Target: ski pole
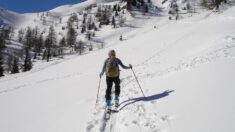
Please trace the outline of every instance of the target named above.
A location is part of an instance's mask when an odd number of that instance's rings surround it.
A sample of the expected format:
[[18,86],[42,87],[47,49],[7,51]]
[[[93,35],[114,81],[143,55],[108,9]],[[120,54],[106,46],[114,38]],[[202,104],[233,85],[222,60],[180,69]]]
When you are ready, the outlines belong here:
[[142,93],[145,99],[146,96],[145,96],[140,84],[136,75],[132,67],[131,69],[136,80]]
[[98,90],[96,100],[96,104],[97,106],[99,95],[99,93],[101,81],[101,77],[100,77],[98,86]]

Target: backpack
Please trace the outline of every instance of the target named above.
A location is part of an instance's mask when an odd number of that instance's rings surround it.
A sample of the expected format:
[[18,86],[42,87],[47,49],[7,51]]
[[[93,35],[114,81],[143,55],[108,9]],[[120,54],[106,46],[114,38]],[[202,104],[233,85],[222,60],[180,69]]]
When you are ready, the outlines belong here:
[[119,72],[118,63],[116,59],[109,59],[107,60],[106,69],[106,75],[109,77],[115,77],[119,76]]

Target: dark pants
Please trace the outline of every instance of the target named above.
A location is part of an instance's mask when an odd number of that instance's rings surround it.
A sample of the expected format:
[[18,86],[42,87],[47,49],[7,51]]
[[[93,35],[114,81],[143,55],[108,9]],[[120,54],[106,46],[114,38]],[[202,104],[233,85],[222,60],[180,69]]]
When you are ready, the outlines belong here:
[[120,81],[119,76],[117,77],[106,77],[106,82],[107,86],[106,93],[105,98],[106,96],[106,100],[111,100],[111,94],[113,83],[115,83],[115,96],[119,96],[120,94]]

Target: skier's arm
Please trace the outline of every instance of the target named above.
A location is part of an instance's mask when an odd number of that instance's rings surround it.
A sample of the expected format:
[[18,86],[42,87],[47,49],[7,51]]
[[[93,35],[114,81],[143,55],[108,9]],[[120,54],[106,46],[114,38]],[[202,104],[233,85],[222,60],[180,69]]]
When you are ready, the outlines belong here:
[[124,65],[120,59],[118,59],[118,64],[124,69],[131,69],[131,67],[127,66]]
[[100,76],[101,78],[103,74],[104,74],[106,66],[107,60],[104,61],[106,62],[104,62],[102,70],[100,74]]

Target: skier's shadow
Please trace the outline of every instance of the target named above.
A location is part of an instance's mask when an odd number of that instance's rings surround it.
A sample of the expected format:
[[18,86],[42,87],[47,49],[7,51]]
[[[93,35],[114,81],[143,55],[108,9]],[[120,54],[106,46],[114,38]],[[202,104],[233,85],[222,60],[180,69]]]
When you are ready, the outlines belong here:
[[124,105],[118,110],[120,111],[129,105],[136,103],[140,101],[150,101],[157,100],[163,98],[167,96],[170,96],[168,95],[172,92],[174,92],[174,90],[169,90],[171,91],[167,90],[163,92],[162,93],[149,96],[145,97],[139,97],[131,99],[126,100],[120,103],[120,107],[123,103]]

